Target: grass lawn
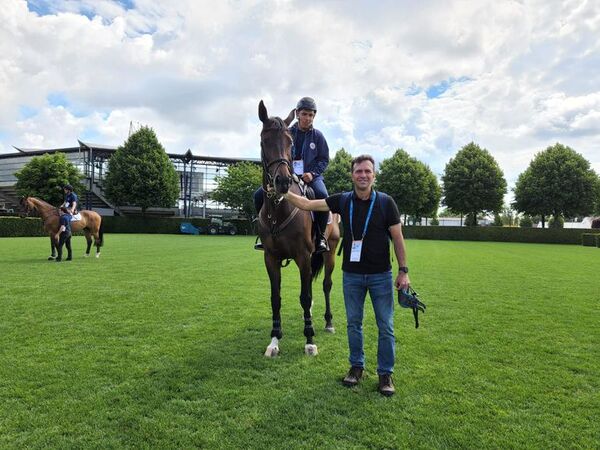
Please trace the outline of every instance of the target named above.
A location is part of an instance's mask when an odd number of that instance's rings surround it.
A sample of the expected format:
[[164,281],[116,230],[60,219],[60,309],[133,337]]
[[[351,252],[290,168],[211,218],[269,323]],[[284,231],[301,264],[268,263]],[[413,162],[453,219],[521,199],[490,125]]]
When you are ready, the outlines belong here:
[[556,245],[408,240],[411,281],[428,307],[415,331],[411,311],[396,308],[397,359],[395,377],[397,394],[388,400],[376,393],[376,327],[370,306],[365,317],[367,374],[360,387],[347,390],[339,383],[348,366],[340,267],[336,269],[332,299],[336,335],[323,332],[324,305],[319,281],[314,287],[314,313],[319,355],[313,358],[303,355],[304,341],[297,269],[292,265],[284,270],[281,356],[272,360],[261,356],[270,340],[271,317],[268,281],[260,253],[252,250],[252,237],[144,235],[107,235],[101,258],[84,259],[84,238],[74,237],[75,261],[58,263],[45,261],[49,246],[46,238],[0,238],[0,448],[194,448],[599,448],[600,439],[600,250],[589,247]]

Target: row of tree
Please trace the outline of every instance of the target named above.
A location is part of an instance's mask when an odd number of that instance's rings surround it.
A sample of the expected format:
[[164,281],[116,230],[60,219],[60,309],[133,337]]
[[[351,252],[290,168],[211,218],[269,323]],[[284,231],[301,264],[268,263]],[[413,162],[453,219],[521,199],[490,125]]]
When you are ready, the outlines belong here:
[[[466,216],[466,225],[477,225],[477,215],[494,214],[499,225],[504,214],[512,225],[512,213],[502,203],[507,190],[507,183],[497,162],[488,151],[471,142],[465,146],[447,163],[439,184],[436,176],[427,165],[400,149],[390,157],[382,161],[378,169],[375,188],[391,195],[397,203],[400,213],[418,222],[423,217],[435,218],[441,201],[448,213]],[[513,208],[524,215],[540,217],[544,227],[547,216],[552,216],[555,226],[560,226],[563,217],[584,216],[594,213],[600,214],[600,179],[586,159],[570,148],[557,143],[536,155],[528,167],[519,177],[515,187]],[[109,161],[109,169],[104,185],[105,195],[117,205],[137,205],[145,209],[152,206],[171,207],[176,203],[179,192],[178,176],[164,149],[151,128],[142,127],[121,146]],[[80,193],[85,189],[80,183],[82,176],[61,153],[32,159],[17,175],[17,191],[23,195],[36,195],[56,204],[62,201],[61,185],[70,181]],[[214,200],[241,211],[248,218],[255,216],[252,194],[262,183],[261,167],[251,163],[240,163],[229,167],[226,175],[217,178],[217,187],[211,196]],[[352,156],[343,147],[335,155],[324,174],[325,181],[330,193],[352,190],[351,171]]]
[[[391,195],[395,200],[401,213],[418,221],[423,217],[436,217],[441,200],[446,212],[453,215],[466,215],[466,225],[477,225],[477,216],[483,214],[495,214],[495,224],[516,225],[516,218],[511,208],[504,206],[503,200],[507,190],[507,185],[503,172],[491,154],[474,143],[468,143],[447,163],[439,185],[436,177],[427,165],[399,149],[389,158],[382,161],[378,169],[375,188]],[[519,177],[515,187],[512,208],[526,216],[540,217],[544,227],[547,216],[552,216],[551,224],[562,227],[563,217],[585,216],[593,213],[600,214],[600,177],[591,169],[588,161],[572,149],[557,143],[536,155],[526,170]],[[242,163],[230,168],[228,175],[220,178],[213,198],[233,208],[241,209],[247,217],[255,215],[252,202],[252,192],[261,184],[261,168],[248,163]],[[352,156],[343,147],[335,155],[324,174],[326,184],[330,193],[352,190],[351,171]]]

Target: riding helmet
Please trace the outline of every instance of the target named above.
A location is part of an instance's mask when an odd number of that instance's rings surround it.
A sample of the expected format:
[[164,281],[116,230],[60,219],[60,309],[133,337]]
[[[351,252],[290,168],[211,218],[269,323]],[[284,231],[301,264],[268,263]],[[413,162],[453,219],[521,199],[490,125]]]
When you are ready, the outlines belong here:
[[73,191],[73,188],[71,184],[65,184],[63,187],[63,189],[67,189],[68,190]]
[[315,112],[316,114],[317,110],[317,106],[316,103],[314,99],[310,97],[302,97],[298,102],[296,108],[298,111],[303,110],[311,110]]

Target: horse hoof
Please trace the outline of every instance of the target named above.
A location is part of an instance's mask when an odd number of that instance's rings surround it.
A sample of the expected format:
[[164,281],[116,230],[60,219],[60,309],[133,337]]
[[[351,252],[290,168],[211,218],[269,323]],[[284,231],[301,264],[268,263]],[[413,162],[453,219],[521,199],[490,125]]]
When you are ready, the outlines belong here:
[[89,254],[85,253],[87,254],[84,254],[85,259],[86,258],[89,257]]
[[54,256],[49,256],[48,259],[48,261],[51,261],[56,259],[56,257]]
[[279,347],[273,347],[269,346],[265,352],[264,356],[270,358],[274,358],[278,356],[279,352]]
[[101,257],[100,256],[100,253],[98,253],[94,256],[97,258]]
[[277,337],[272,337],[272,339],[264,354],[265,357],[273,358],[277,356],[278,356],[279,352],[278,341],[279,341]]
[[305,354],[309,356],[314,356],[318,355],[318,353],[317,346],[313,344],[306,344],[305,347]]
[[333,334],[335,333],[335,328],[332,326],[326,326],[325,329],[326,332]]

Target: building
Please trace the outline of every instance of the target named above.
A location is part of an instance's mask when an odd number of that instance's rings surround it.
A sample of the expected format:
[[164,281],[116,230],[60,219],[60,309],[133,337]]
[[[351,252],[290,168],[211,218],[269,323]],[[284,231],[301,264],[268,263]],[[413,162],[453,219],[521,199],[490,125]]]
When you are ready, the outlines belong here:
[[[78,141],[78,146],[52,149],[31,149],[15,147],[16,153],[0,154],[0,203],[4,208],[17,210],[19,200],[15,188],[16,180],[15,173],[34,157],[59,152],[64,153],[69,161],[75,165],[85,176],[84,183],[88,188],[86,192],[80,194],[80,201],[82,209],[93,209],[103,215],[126,214],[136,214],[136,208],[113,205],[104,195],[103,184],[108,168],[108,161],[116,151],[117,147]],[[195,155],[189,150],[184,154],[167,153],[180,177],[180,194],[178,208],[158,208],[153,212],[160,215],[203,216],[215,214],[231,216],[234,212],[217,203],[210,200],[210,194],[216,187],[216,177],[230,165],[244,161],[260,164],[260,159],[246,158],[231,158]]]

